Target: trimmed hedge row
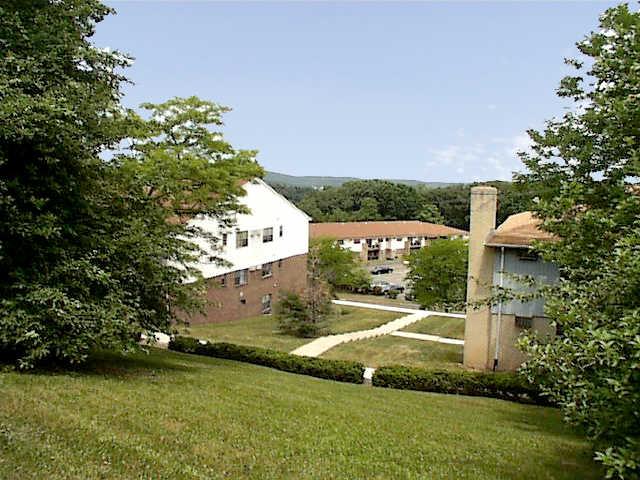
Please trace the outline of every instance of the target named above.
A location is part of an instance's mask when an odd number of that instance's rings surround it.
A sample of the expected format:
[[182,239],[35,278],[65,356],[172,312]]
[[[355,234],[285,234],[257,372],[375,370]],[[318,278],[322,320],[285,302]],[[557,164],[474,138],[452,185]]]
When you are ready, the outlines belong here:
[[373,376],[372,385],[381,387],[473,396],[489,397],[525,403],[532,403],[540,405],[549,405],[549,400],[541,396],[539,390],[521,377],[513,373],[501,372],[444,371],[401,366],[378,367]]
[[196,338],[181,336],[176,336],[169,344],[169,349],[185,353],[191,353],[213,357],[240,361],[269,367],[288,372],[312,376],[325,379],[351,383],[363,383],[364,365],[356,362],[304,357],[268,349],[225,343],[218,343],[202,342]]

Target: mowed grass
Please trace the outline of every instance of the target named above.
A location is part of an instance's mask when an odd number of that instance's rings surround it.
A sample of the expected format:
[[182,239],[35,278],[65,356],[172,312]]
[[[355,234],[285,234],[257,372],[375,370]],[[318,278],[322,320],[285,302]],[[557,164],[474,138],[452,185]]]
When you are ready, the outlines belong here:
[[329,331],[333,334],[372,329],[401,317],[402,313],[383,311],[372,309],[336,306],[334,315],[329,325]]
[[462,368],[462,346],[452,345],[420,340],[397,337],[389,335],[369,339],[350,342],[339,345],[322,354],[322,358],[358,361],[369,367],[375,367],[401,364],[407,366],[446,369]]
[[[181,329],[181,333],[212,341],[233,343],[267,348],[284,351],[291,351],[304,344],[314,340],[310,338],[299,338],[278,332],[278,321],[274,315],[265,315],[230,322],[192,326],[187,329]],[[336,306],[329,323],[327,333],[342,333],[352,331],[370,329],[391,321],[402,315],[397,313],[359,308],[343,307]]]
[[197,325],[181,330],[180,333],[216,342],[225,342],[267,348],[289,352],[310,341],[312,339],[299,338],[281,333],[278,331],[276,318],[272,315],[264,315],[228,322]]
[[137,354],[126,358],[110,354],[99,355],[82,372],[29,374],[0,372],[0,476],[3,480],[50,479],[326,479],[596,479],[603,473],[593,464],[587,443],[566,428],[556,410],[495,400],[373,388],[321,380],[231,361],[153,350],[149,355]]
[[402,329],[402,331],[408,332],[428,334],[457,339],[464,339],[465,320],[460,318],[455,318],[439,316],[429,316]]

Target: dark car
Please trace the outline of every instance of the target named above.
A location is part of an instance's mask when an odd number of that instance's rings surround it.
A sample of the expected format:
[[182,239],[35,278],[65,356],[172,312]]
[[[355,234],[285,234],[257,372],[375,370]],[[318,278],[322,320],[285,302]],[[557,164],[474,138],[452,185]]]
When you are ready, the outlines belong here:
[[389,267],[391,266],[382,265],[381,266],[377,266],[375,267],[371,270],[371,274],[375,275],[389,273],[393,272],[393,268]]

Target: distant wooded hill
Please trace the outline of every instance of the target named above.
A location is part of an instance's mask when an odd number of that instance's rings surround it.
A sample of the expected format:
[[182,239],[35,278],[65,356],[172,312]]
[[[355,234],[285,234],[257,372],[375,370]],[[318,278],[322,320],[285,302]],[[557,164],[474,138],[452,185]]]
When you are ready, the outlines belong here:
[[[360,178],[350,177],[314,176],[296,176],[267,171],[264,179],[269,184],[278,184],[297,187],[316,188],[325,186],[340,187],[346,182],[364,180]],[[423,186],[432,188],[443,187],[457,184],[453,183],[439,182],[425,182],[416,180],[398,179],[383,179],[390,182],[400,184],[412,186]]]
[[[418,220],[447,225],[465,230],[469,230],[469,201],[471,184],[431,183],[407,180],[365,180],[342,177],[299,177],[270,173],[266,177],[266,181],[275,189],[303,210],[316,222],[336,222],[390,220]],[[510,182],[492,181],[482,183],[494,186],[499,190],[499,208],[497,214],[498,225],[509,215],[530,209],[535,193]],[[303,185],[289,183],[301,179],[306,179],[311,182]],[[326,183],[333,180],[333,185]]]

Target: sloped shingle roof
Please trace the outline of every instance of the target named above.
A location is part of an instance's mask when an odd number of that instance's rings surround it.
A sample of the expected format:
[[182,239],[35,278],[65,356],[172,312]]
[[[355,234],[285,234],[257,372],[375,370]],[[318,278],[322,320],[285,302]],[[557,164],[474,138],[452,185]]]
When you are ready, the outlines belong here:
[[362,238],[422,236],[436,238],[442,236],[467,235],[468,232],[447,226],[417,221],[372,221],[370,222],[349,222],[315,223],[310,224],[310,234],[311,238],[322,237],[330,237],[339,239]]
[[485,246],[495,246],[530,247],[534,241],[549,241],[555,238],[551,233],[544,231],[540,228],[541,220],[535,217],[532,212],[527,211],[509,216],[499,227],[490,233],[485,242]]

